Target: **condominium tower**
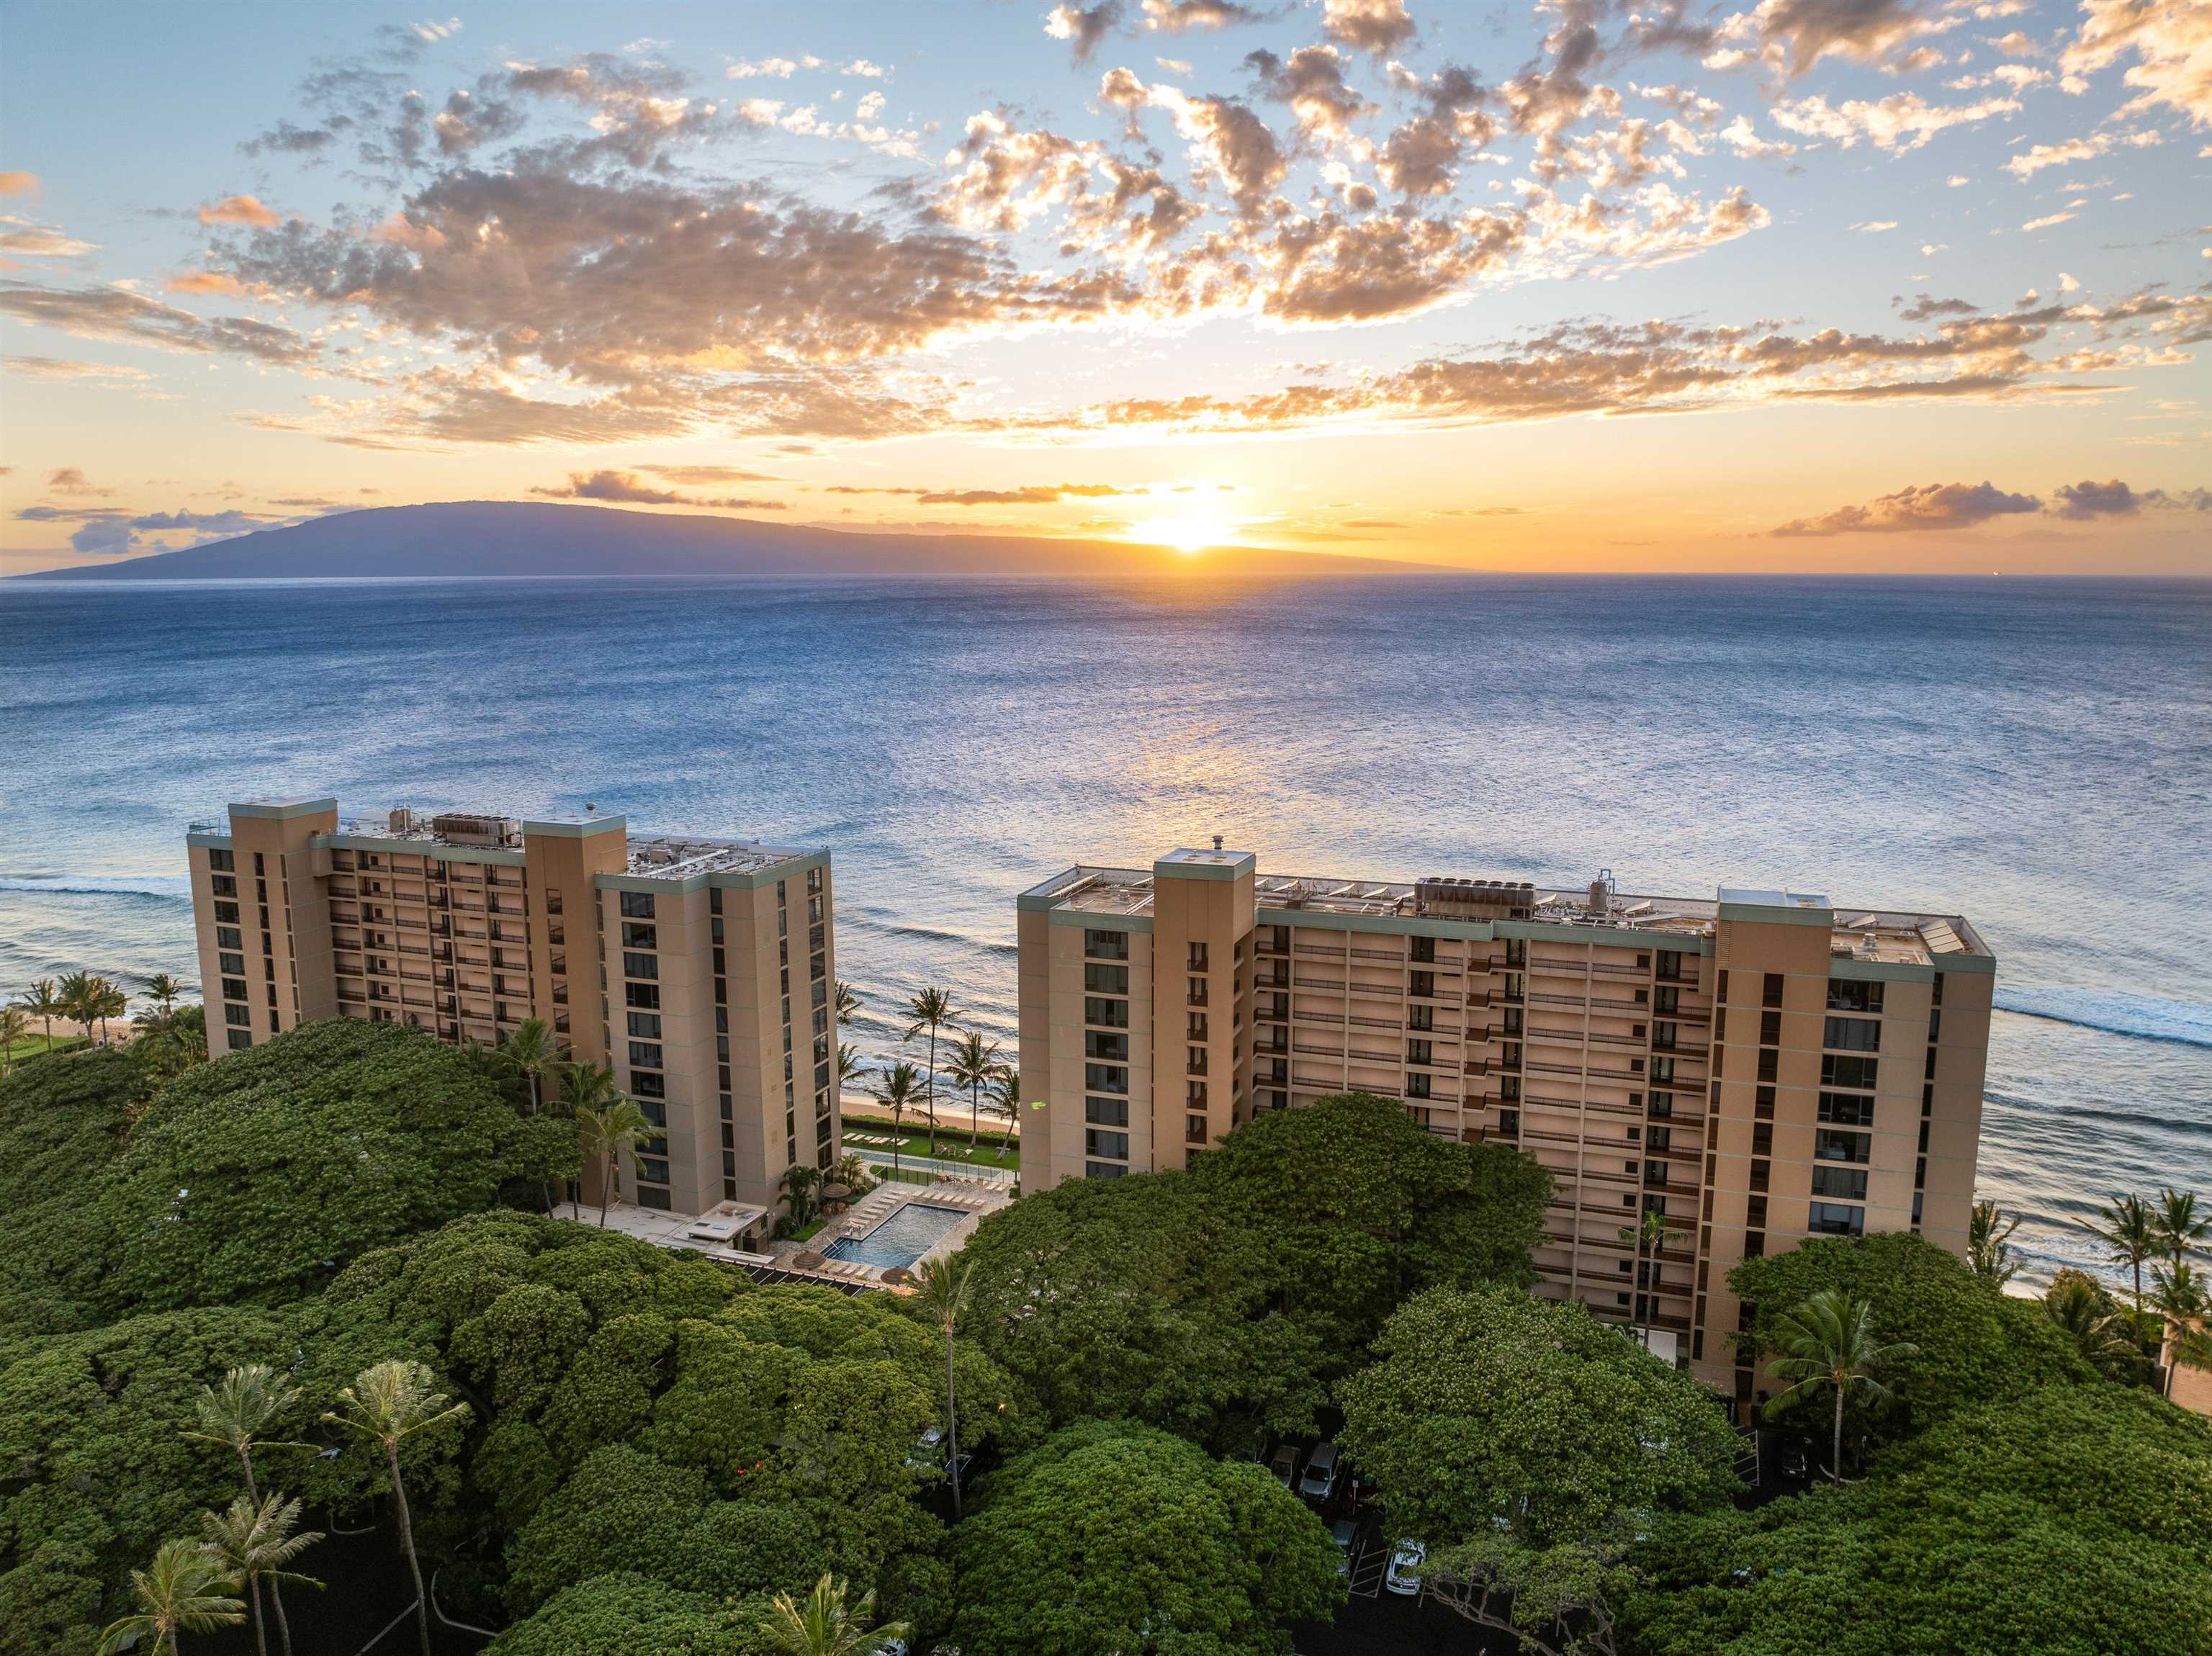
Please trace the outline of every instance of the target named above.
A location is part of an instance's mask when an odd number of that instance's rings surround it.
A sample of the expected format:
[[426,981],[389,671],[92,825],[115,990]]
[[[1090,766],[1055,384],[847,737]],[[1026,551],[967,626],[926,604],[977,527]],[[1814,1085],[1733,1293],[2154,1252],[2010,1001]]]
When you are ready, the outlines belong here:
[[841,1149],[834,1051],[835,948],[830,854],[688,836],[630,837],[621,815],[547,822],[392,810],[369,822],[341,822],[334,798],[232,804],[227,822],[194,823],[186,838],[210,1046],[235,1050],[312,1019],[344,1016],[417,1026],[449,1042],[499,1043],[527,1017],[543,1018],[577,1059],[612,1065],[619,1084],[663,1131],[631,1158],[629,1187],[640,1205],[696,1215],[726,1201],[773,1210],[785,1172],[797,1162],[827,1169]]
[[[1253,1113],[1354,1089],[1398,1100],[1433,1133],[1521,1148],[1548,1169],[1555,1186],[1535,1259],[1541,1291],[1650,1328],[1652,1346],[1747,1401],[1756,1381],[1727,1338],[1749,1319],[1726,1284],[1735,1263],[1814,1235],[1911,1229],[1963,1254],[1972,1206],[1995,958],[1963,918],[1836,907],[1820,895],[1721,888],[1715,901],[1619,895],[1608,877],[1571,893],[1506,881],[1427,877],[1413,883],[1260,875],[1252,854],[1219,849],[1174,851],[1146,870],[1076,866],[1018,898],[1020,1061],[1024,1098],[1046,1105],[1024,1120],[1025,1186],[1179,1168]],[[1639,1265],[1632,1236],[1646,1210],[1664,1217],[1666,1242]]]

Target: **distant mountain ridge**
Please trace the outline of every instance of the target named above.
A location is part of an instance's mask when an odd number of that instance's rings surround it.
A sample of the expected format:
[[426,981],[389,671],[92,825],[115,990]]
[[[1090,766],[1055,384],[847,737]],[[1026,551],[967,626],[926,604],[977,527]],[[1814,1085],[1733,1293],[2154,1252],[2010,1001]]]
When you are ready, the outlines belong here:
[[1189,558],[1169,549],[1113,542],[972,535],[874,534],[724,517],[683,516],[581,506],[499,501],[466,501],[361,509],[183,549],[104,564],[46,571],[19,579],[98,580],[361,578],[511,578],[737,575],[1143,575],[1189,571],[1195,561],[1212,574],[1277,578],[1448,573],[1443,566],[1262,549],[1223,548]]

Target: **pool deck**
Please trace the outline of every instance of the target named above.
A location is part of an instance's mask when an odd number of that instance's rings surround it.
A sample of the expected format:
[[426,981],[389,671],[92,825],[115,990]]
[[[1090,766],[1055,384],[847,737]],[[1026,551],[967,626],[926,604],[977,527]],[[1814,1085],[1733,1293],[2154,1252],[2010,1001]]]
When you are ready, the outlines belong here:
[[[906,1269],[912,1271],[931,1259],[946,1256],[961,1248],[983,1217],[1010,1204],[1012,1193],[979,1181],[946,1180],[924,1186],[887,1180],[802,1244],[787,1240],[773,1244],[778,1265],[788,1269],[784,1255],[787,1250],[793,1259],[802,1252],[819,1253],[835,1240],[866,1236],[908,1204],[961,1210],[963,1216]],[[856,1261],[827,1260],[827,1271],[836,1275],[880,1283],[884,1271]]]

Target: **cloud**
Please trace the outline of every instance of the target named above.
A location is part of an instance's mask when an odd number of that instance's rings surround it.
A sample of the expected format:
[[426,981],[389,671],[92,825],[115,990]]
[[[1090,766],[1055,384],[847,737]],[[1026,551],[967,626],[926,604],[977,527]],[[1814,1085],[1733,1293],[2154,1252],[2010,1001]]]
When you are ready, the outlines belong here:
[[2060,486],[2055,491],[2050,515],[2070,520],[2085,521],[2103,518],[2137,516],[2145,508],[2212,513],[2212,489],[2195,488],[2174,492],[2154,488],[2139,491],[2119,479],[2100,482],[2088,480]]
[[726,78],[736,79],[766,77],[789,79],[799,67],[799,63],[788,58],[771,57],[755,62],[741,61],[730,64],[724,72]]
[[37,175],[27,171],[13,170],[0,170],[0,197],[39,194],[41,182]]
[[[1948,27],[1948,22],[1923,12],[1910,0],[1763,0],[1752,12],[1731,17],[1721,31],[1722,39],[1752,42],[1752,53],[1775,71],[1794,80],[1810,70],[1820,58],[1832,55],[1869,64],[1890,58],[1915,40]],[[1729,67],[1744,53],[1725,52],[1706,61],[1711,67]]]
[[1978,314],[1980,307],[1961,299],[1936,300],[1923,291],[1912,305],[1899,311],[1900,319],[1918,322],[1944,316],[1971,316]]
[[41,224],[12,215],[0,215],[0,254],[12,254],[25,257],[53,258],[74,258],[94,251],[96,245],[70,237],[56,227]]
[[950,489],[915,486],[872,486],[831,485],[823,493],[848,495],[881,494],[914,497],[921,505],[976,506],[981,505],[1044,505],[1066,499],[1085,499],[1149,494],[1149,488],[1065,482],[1004,489],[977,488]]
[[1265,50],[1253,52],[1245,59],[1267,98],[1291,106],[1303,134],[1329,139],[1342,139],[1349,135],[1350,124],[1375,107],[1351,87],[1345,79],[1343,61],[1334,46],[1310,45],[1297,49],[1286,61]]
[[64,288],[0,279],[0,313],[79,337],[144,343],[177,351],[237,355],[274,364],[302,366],[317,359],[317,348],[290,328],[245,317],[206,318],[117,286]]
[[775,500],[744,498],[700,499],[641,483],[635,473],[604,469],[589,473],[570,473],[564,487],[533,487],[531,494],[554,498],[586,500],[607,502],[674,506],[730,510],[787,510],[785,503]]
[[114,489],[96,487],[88,482],[81,468],[71,466],[56,469],[50,472],[46,480],[46,488],[56,492],[74,495],[109,496],[115,493]]
[[163,285],[166,290],[173,293],[216,294],[239,297],[251,297],[251,290],[228,273],[216,271],[194,271],[181,274],[167,279]]
[[3,365],[6,372],[26,378],[59,382],[89,382],[119,385],[142,383],[153,378],[144,371],[134,367],[36,355],[5,357]]
[[1331,39],[1347,47],[1382,58],[1412,39],[1417,30],[1403,0],[1323,0],[1322,32]]
[[262,227],[273,226],[280,221],[280,215],[250,194],[234,195],[200,207],[198,215],[200,222],[205,225],[231,223]]
[[2087,15],[2076,37],[2062,56],[2062,68],[2069,76],[2081,76],[2101,70],[2125,56],[2134,58],[2123,80],[2138,94],[2120,112],[2140,111],[2163,105],[2185,114],[2196,129],[2212,127],[2212,0],[2082,0],[2079,9]]
[[733,466],[702,464],[641,464],[639,469],[676,483],[690,486],[782,481],[775,476]]
[[1073,61],[1079,64],[1088,62],[1104,39],[1121,27],[1126,9],[1124,0],[1099,0],[1098,3],[1085,6],[1066,3],[1058,4],[1045,16],[1044,32],[1052,38],[1071,42]]
[[127,554],[137,548],[139,537],[127,525],[118,521],[103,521],[84,525],[72,533],[70,539],[70,548],[78,554],[91,556],[109,556]]
[[1214,30],[1263,21],[1265,12],[1226,0],[1141,0],[1147,29],[1178,33],[1193,29]]
[[1998,517],[2039,512],[2042,503],[2036,496],[2006,493],[1986,482],[1979,484],[1950,483],[1910,487],[1863,506],[1847,506],[1817,518],[1795,520],[1767,531],[1771,537],[1788,538],[1831,537],[1842,534],[1944,531],[1969,528]]
[[1848,227],[1853,232],[1876,233],[1886,232],[1898,227],[1898,221],[1865,221],[1854,223]]
[[1992,98],[1962,106],[1930,106],[1917,94],[1901,93],[1875,101],[1850,100],[1834,108],[1818,94],[1775,106],[1774,119],[1786,129],[1804,135],[1828,139],[1848,149],[1864,137],[1879,148],[1901,154],[1921,148],[1943,130],[2018,112],[2022,106],[2014,98]]

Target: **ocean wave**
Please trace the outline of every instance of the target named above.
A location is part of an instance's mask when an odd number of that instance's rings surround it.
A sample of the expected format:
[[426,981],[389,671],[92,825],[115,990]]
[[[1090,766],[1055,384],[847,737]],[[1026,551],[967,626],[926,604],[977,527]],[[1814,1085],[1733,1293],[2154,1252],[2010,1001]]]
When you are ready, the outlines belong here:
[[2212,1046],[2212,1005],[2113,992],[2056,988],[2052,989],[1998,989],[1993,1001],[1998,1010],[2131,1037],[2201,1046]]
[[48,877],[0,877],[0,893],[76,896],[115,896],[188,904],[191,899],[188,876],[145,876],[126,878],[72,875]]

